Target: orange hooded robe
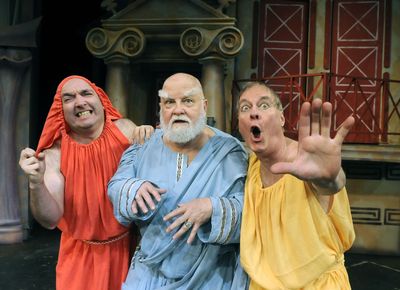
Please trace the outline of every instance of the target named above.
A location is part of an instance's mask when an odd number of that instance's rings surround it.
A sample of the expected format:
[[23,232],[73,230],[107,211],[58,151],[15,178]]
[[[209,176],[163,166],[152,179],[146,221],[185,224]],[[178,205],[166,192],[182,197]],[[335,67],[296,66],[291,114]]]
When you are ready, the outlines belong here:
[[[116,170],[123,151],[130,145],[128,140],[112,121],[122,118],[118,111],[114,108],[105,92],[87,79],[80,76],[71,76],[64,79],[58,86],[53,103],[46,120],[39,142],[37,153],[52,146],[57,140],[61,139],[61,172],[65,178],[64,201],[64,214],[57,227],[62,231],[58,261],[56,269],[56,284],[57,290],[69,289],[80,290],[119,290],[128,270],[130,249],[133,247],[128,229],[118,223],[113,214],[112,205],[107,196],[107,185]],[[87,82],[98,94],[105,110],[105,123],[103,131],[100,137],[88,144],[80,144],[74,141],[68,134],[70,129],[65,122],[62,108],[61,91],[64,84],[72,78],[79,78]]]

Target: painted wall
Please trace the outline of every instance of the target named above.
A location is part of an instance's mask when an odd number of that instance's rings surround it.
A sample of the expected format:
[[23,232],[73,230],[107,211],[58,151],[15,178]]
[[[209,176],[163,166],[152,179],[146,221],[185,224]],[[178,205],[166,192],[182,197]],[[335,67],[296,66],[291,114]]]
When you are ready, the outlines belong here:
[[[395,254],[400,255],[400,201],[399,176],[391,177],[386,174],[387,170],[384,163],[373,163],[366,165],[365,161],[383,160],[390,161],[393,155],[392,161],[396,162],[399,149],[397,145],[380,153],[376,153],[382,148],[372,145],[366,150],[360,150],[359,146],[351,150],[351,154],[346,154],[354,164],[346,165],[345,169],[350,177],[347,184],[347,188],[352,209],[357,237],[352,252],[365,252],[385,254]],[[256,73],[256,68],[251,68],[253,38],[253,7],[258,1],[249,0],[237,1],[237,9],[238,27],[244,33],[245,43],[242,51],[236,59],[235,74],[235,79],[249,79],[252,73]],[[390,78],[400,80],[400,18],[396,15],[400,8],[400,1],[392,1],[391,66],[382,71],[390,73]],[[316,30],[315,68],[307,69],[307,73],[313,73],[328,72],[323,68],[325,37],[325,1],[317,1]],[[400,119],[393,118],[389,124],[389,131],[400,131]],[[392,84],[391,89],[396,103],[400,97],[400,84]],[[400,144],[400,136],[389,137],[389,143]],[[355,179],[353,176],[356,171],[355,165],[365,171]],[[379,172],[378,177],[368,178],[370,172]],[[389,111],[393,110],[393,104],[390,104]],[[395,173],[397,167],[390,167]]]

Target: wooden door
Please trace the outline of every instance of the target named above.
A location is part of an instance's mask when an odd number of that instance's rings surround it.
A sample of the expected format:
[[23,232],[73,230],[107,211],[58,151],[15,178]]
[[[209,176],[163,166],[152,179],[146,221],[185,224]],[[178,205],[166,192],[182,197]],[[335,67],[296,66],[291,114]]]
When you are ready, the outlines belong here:
[[[260,5],[259,37],[258,79],[274,77],[299,75],[305,73],[307,69],[308,18],[309,5],[308,1],[289,1],[261,0]],[[291,124],[291,120],[293,116],[297,117],[298,115],[301,102],[299,93],[290,94],[284,91],[290,79],[268,80],[267,84],[278,93],[281,98],[284,109],[284,113],[287,120],[285,126],[289,127],[294,126],[298,124]],[[304,91],[305,87],[304,79],[298,78],[294,79]],[[297,119],[292,122],[297,123]]]
[[[342,76],[333,78],[331,99],[336,113],[333,123],[336,130],[342,123],[347,116],[353,114],[356,119],[356,124],[346,140],[347,142],[362,143],[377,143],[379,139],[380,104],[379,83],[375,80],[360,78],[381,78],[382,67],[383,30],[384,0],[363,1],[345,0],[336,0],[333,2],[331,71]],[[357,77],[356,83],[351,77]]]

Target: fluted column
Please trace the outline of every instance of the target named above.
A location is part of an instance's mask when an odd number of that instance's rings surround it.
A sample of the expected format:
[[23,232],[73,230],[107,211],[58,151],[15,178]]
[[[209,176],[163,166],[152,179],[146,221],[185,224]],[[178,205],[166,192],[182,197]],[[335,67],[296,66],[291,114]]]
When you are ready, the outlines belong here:
[[196,27],[192,27],[187,29],[181,34],[180,41],[181,48],[186,55],[197,58],[199,62],[203,65],[202,70],[202,83],[205,95],[208,100],[208,123],[222,130],[226,130],[226,122],[225,118],[226,114],[224,83],[224,71],[227,59],[234,57],[239,52],[243,45],[243,34],[235,27],[230,26],[212,30]]
[[220,58],[214,57],[208,57],[200,60],[200,62],[202,65],[202,76],[201,81],[203,85],[204,94],[208,101],[207,120],[208,124],[212,126],[216,127],[224,131],[226,126],[225,121],[225,111],[224,76],[224,72],[225,60]]
[[86,39],[86,45],[89,51],[96,57],[103,59],[107,66],[106,85],[105,89],[107,92],[113,104],[120,112],[123,116],[127,116],[129,95],[128,94],[129,69],[130,61],[138,56],[143,52],[145,45],[145,39],[144,35],[139,29],[133,28],[129,28],[122,30],[114,31],[101,28],[95,28],[88,32]]
[[21,97],[29,93],[29,84],[27,87],[26,82],[30,84],[29,75],[30,77],[31,53],[28,49],[6,48],[0,48],[0,131],[2,135],[0,139],[0,239],[0,243],[11,243],[23,241],[23,229],[21,221],[20,202],[17,187],[17,160],[15,152],[16,145],[17,117],[17,113],[18,107]]
[[18,162],[20,150],[29,145],[29,130],[31,87],[32,55],[30,49],[36,47],[36,34],[41,18],[36,18],[31,21],[9,26],[5,26],[1,29],[0,44],[0,130],[1,134],[0,143],[0,243],[10,243],[21,242],[27,235],[26,230],[30,228],[29,209],[28,181],[25,174],[19,169]]
[[107,71],[105,89],[110,98],[113,105],[118,109],[121,114],[125,117],[127,116],[128,104],[128,91],[129,63],[129,59],[120,57],[118,58],[113,58],[106,61],[105,62],[107,66]]

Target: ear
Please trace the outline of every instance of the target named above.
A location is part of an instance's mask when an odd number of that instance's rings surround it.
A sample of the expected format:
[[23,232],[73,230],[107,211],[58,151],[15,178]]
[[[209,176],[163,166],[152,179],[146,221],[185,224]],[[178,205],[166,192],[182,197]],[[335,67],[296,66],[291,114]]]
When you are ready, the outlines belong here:
[[203,101],[203,107],[205,112],[207,112],[208,102],[207,98],[206,100],[205,98]]
[[285,124],[285,118],[283,112],[281,112],[281,117],[280,115],[281,123],[281,127],[283,128]]

